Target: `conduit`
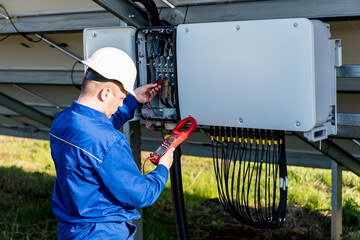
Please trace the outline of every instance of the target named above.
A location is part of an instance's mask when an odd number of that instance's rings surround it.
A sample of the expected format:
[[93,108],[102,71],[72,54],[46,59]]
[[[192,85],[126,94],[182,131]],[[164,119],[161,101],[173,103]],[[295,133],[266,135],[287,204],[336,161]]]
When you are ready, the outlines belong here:
[[179,145],[174,152],[173,159],[174,159],[172,167],[170,168],[171,186],[173,205],[175,219],[177,234],[179,240],[185,240],[189,239],[187,225],[185,209],[183,191],[182,183],[181,166],[181,149]]

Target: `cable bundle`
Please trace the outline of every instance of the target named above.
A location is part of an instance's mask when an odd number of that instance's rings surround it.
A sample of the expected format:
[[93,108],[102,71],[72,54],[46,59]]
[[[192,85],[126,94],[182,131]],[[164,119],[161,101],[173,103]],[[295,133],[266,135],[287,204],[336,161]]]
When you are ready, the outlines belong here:
[[219,199],[227,212],[240,221],[249,225],[261,228],[276,228],[281,226],[285,220],[287,196],[287,168],[285,150],[285,133],[282,131],[274,131],[268,130],[215,127],[210,126],[212,144],[214,169],[218,187]]

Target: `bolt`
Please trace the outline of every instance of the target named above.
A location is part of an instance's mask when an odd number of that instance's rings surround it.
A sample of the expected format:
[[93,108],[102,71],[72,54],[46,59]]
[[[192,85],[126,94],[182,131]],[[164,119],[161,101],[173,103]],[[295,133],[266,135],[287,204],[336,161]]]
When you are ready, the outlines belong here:
[[238,24],[236,27],[237,32],[238,31],[240,30],[240,26]]
[[243,123],[243,119],[241,118],[239,118],[238,121],[239,124],[242,124]]
[[300,127],[300,125],[301,125],[299,121],[296,121],[296,127]]
[[298,27],[298,23],[294,23],[293,25],[296,29]]
[[133,18],[137,17],[133,14],[128,15],[129,18]]
[[95,33],[96,32],[92,33],[92,37],[96,37],[98,35]]
[[187,28],[185,28],[185,32],[188,33],[189,31],[189,29]]

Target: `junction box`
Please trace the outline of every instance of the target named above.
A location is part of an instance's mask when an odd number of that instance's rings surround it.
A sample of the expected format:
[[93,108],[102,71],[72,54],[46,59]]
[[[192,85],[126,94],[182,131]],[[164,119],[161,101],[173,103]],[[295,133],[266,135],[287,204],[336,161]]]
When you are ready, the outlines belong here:
[[140,109],[140,115],[145,119],[149,112],[149,120],[173,121],[191,116],[195,118],[199,125],[205,125],[293,131],[301,131],[311,141],[321,140],[337,132],[336,86],[336,67],[341,66],[341,40],[331,40],[329,26],[320,21],[301,18],[292,19],[283,19],[187,24],[181,24],[176,27],[150,27],[137,30],[131,27],[93,28],[84,30],[84,58],[90,56],[96,49],[107,46],[117,47],[128,53],[138,65],[138,86],[163,80],[161,93],[151,101],[150,111],[145,103]]

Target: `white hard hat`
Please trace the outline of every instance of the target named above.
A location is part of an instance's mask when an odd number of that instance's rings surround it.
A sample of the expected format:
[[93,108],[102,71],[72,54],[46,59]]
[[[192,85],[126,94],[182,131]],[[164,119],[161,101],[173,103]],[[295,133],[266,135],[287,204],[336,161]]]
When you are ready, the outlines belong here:
[[111,47],[104,47],[96,51],[88,58],[81,62],[107,79],[114,80],[121,82],[127,92],[134,96],[136,96],[134,92],[134,85],[136,78],[136,67],[133,61],[130,56],[123,51],[117,48]]

